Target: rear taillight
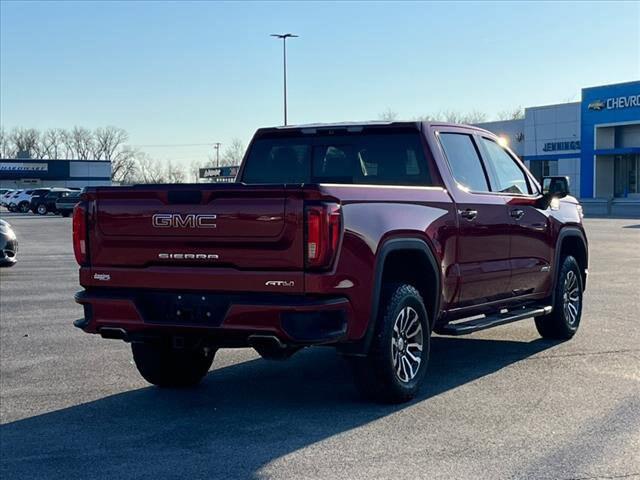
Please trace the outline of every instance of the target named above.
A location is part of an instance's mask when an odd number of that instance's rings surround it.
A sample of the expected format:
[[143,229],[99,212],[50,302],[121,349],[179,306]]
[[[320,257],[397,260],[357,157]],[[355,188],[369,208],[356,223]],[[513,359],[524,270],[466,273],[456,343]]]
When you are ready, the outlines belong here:
[[87,219],[86,221],[87,211],[85,206],[83,203],[79,203],[74,207],[73,214],[73,245],[75,257],[78,264],[82,266],[86,264],[87,260],[87,251],[88,247],[87,236]]
[[329,268],[332,264],[336,254],[340,237],[341,227],[341,212],[339,204],[325,203],[323,204],[307,206],[305,210],[306,220],[306,262],[308,267],[318,269]]

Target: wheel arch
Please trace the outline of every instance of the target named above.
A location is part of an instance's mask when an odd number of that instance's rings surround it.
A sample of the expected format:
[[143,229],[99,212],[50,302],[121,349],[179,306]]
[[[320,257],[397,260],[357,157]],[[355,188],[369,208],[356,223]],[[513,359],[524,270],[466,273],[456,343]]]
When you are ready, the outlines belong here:
[[[356,349],[348,353],[359,354],[366,354],[372,341],[378,321],[381,295],[384,281],[404,278],[407,283],[419,283],[415,286],[423,297],[429,316],[429,321],[432,328],[440,312],[441,292],[441,274],[436,257],[431,248],[425,240],[418,238],[401,238],[395,237],[385,241],[378,249],[376,257],[372,293],[372,299],[371,314],[365,335]],[[425,275],[419,275],[417,271],[410,272],[408,276],[402,277],[402,267],[408,265],[415,265],[416,261],[419,267],[419,272],[426,268]],[[394,263],[402,260],[402,264]]]
[[556,243],[554,265],[553,294],[555,295],[557,280],[557,274],[560,268],[560,262],[566,255],[570,255],[574,256],[579,264],[583,283],[583,291],[586,287],[588,268],[588,245],[586,237],[583,231],[576,227],[564,227],[559,234]]

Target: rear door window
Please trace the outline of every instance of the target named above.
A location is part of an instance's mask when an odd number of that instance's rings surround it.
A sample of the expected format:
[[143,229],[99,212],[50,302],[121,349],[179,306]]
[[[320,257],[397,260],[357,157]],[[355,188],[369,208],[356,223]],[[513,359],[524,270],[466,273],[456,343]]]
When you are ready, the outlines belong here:
[[376,133],[371,134],[337,135],[318,135],[294,138],[265,138],[256,140],[248,155],[242,180],[246,183],[327,183],[360,184],[415,185],[430,186],[432,182],[418,133],[398,133],[388,134]]
[[471,136],[467,134],[451,133],[440,133],[439,138],[447,160],[450,166],[453,176],[458,183],[472,191],[484,192],[489,191],[486,175],[483,168],[480,157]]

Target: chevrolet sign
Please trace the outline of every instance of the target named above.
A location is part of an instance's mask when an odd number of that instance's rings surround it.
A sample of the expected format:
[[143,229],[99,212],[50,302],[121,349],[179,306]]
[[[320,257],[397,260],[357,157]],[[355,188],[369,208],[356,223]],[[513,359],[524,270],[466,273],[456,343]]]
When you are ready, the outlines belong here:
[[640,107],[640,94],[627,96],[614,97],[603,100],[597,100],[593,101],[588,104],[588,109],[593,111],[610,110],[621,109],[635,107]]

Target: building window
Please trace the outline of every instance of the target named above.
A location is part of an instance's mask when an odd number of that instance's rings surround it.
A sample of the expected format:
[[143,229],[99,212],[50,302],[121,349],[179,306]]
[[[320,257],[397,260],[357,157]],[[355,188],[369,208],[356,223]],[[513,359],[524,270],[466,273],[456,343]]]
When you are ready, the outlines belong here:
[[540,183],[542,182],[542,178],[546,176],[553,176],[558,174],[558,160],[531,160],[529,169],[531,172]]
[[640,155],[634,154],[616,155],[614,158],[614,197],[640,197]]

